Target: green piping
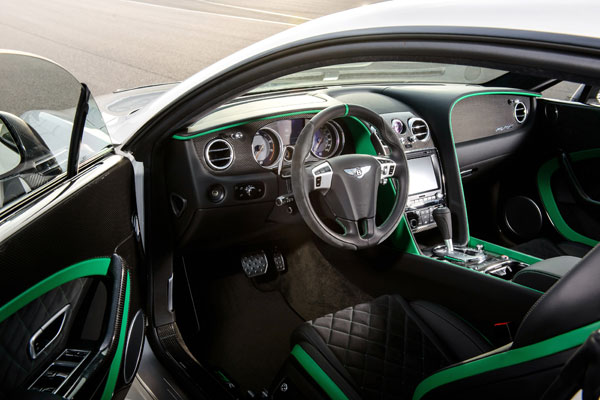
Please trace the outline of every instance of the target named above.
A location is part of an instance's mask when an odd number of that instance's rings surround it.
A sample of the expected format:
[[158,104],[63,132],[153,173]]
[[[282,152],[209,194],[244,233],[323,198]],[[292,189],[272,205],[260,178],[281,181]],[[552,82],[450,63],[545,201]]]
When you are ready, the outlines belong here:
[[123,355],[123,351],[127,332],[128,317],[130,300],[130,276],[127,270],[126,287],[123,311],[123,315],[119,335],[118,343],[115,355],[111,363],[107,380],[101,399],[104,400],[110,400],[113,396]]
[[307,110],[305,111],[301,111],[282,114],[275,115],[256,119],[243,121],[237,123],[231,124],[216,128],[206,131],[192,135],[187,136],[177,135],[173,135],[172,138],[178,140],[188,140],[216,132],[250,123],[262,121],[279,118],[305,114],[316,114],[322,110]]
[[506,255],[515,260],[526,263],[531,265],[540,261],[542,261],[542,259],[529,255],[510,249],[472,237],[470,237],[469,244],[470,247],[476,247],[477,244],[482,244],[486,250],[499,255]]
[[296,344],[292,349],[291,353],[308,373],[326,393],[331,399],[349,399],[343,392],[335,383],[320,367],[300,345]]
[[[548,161],[542,165],[538,172],[537,179],[539,193],[543,204],[550,220],[559,233],[568,240],[588,245],[594,247],[598,241],[580,234],[571,228],[566,222],[561,214],[552,192],[551,183],[552,176],[560,167],[558,160],[555,158]],[[573,161],[580,161],[593,158],[600,158],[600,149],[590,149],[569,154]]]
[[581,345],[593,331],[600,328],[600,321],[588,325],[525,347],[513,349],[452,367],[443,370],[430,376],[421,382],[416,389],[413,395],[413,400],[419,400],[429,392],[443,385],[473,376],[511,366],[527,362],[555,354]]
[[349,106],[346,104],[344,104],[345,108],[345,114],[342,116],[344,117],[348,116],[349,110]]
[[88,260],[78,263],[59,271],[33,286],[1,307],[0,310],[0,322],[1,322],[32,301],[46,293],[70,281],[88,276],[99,275],[106,276],[110,262],[110,258],[97,258]]
[[[473,93],[462,96],[455,100],[451,107],[449,114],[449,124],[451,136],[452,144],[459,174],[460,174],[460,166],[457,154],[452,125],[452,113],[455,106],[461,101],[467,98],[483,95],[496,95],[505,94],[526,96],[537,97],[541,97],[541,94],[509,91],[491,91],[489,92],[485,92]],[[470,238],[468,219],[464,191],[462,183],[462,179],[459,179],[459,183],[463,198],[465,217],[467,221],[467,238]]]

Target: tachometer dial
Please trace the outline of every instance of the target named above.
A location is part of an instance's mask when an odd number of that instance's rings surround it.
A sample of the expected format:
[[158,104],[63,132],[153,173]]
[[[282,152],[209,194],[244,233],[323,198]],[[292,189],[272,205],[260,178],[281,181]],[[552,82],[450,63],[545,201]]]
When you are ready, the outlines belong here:
[[274,165],[279,158],[281,145],[280,143],[278,134],[273,130],[269,128],[263,128],[255,133],[252,143],[252,150],[254,158],[258,164],[264,167],[269,167]]
[[330,157],[335,154],[338,149],[340,141],[338,130],[336,128],[332,123],[328,123],[314,133],[313,138],[313,142],[311,150],[314,156],[323,159]]

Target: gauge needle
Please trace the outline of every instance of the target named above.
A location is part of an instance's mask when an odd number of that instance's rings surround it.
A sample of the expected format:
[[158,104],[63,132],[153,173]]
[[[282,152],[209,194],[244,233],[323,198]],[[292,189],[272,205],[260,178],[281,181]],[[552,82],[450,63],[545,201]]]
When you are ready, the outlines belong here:
[[320,137],[317,142],[316,147],[317,150],[321,144],[323,140],[323,137]]
[[264,148],[264,145],[260,145],[260,146],[256,152],[255,153],[255,157],[258,158],[258,157]]

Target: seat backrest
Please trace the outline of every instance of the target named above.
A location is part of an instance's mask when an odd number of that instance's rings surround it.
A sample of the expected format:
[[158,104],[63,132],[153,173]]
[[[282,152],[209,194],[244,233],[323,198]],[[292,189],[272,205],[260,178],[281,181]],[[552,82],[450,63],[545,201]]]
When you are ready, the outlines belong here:
[[519,348],[551,338],[600,321],[600,245],[597,245],[568,273],[554,285],[534,304],[521,323],[514,339],[513,348]]

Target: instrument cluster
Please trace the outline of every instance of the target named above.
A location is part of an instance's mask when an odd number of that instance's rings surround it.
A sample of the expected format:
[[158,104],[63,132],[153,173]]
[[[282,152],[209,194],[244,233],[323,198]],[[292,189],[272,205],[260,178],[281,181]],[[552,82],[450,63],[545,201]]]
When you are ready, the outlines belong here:
[[[283,157],[290,162],[294,146],[301,131],[309,120],[300,118],[298,119],[292,119],[276,121],[265,126],[258,130],[254,135],[252,141],[252,153],[255,160],[259,165],[265,168],[273,168],[277,166]],[[329,121],[320,129],[314,132],[311,150],[311,155],[317,159],[326,159],[338,155],[342,151],[344,144],[344,134],[340,125],[334,121]]]

